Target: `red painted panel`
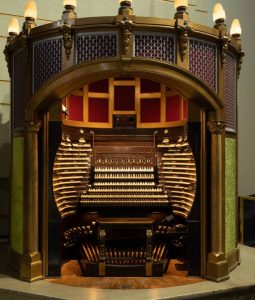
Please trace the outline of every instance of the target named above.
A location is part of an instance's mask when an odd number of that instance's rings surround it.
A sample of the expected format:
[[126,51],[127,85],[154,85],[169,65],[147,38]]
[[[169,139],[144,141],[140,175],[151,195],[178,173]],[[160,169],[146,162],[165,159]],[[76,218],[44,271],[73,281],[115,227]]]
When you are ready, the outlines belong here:
[[145,79],[141,79],[141,93],[149,93],[160,92],[161,90],[161,88],[160,83],[150,80],[146,79]]
[[180,95],[176,95],[176,96],[167,97],[166,100],[166,120],[167,122],[176,121],[180,121],[181,119],[180,112],[181,114],[181,97]]
[[90,98],[89,101],[89,122],[108,122],[108,99],[96,99]]
[[83,98],[82,96],[70,95],[69,98],[69,105],[68,110],[69,116],[69,120],[79,121],[83,121]]
[[160,99],[141,99],[141,123],[147,123],[160,122]]
[[104,79],[104,80],[97,81],[93,83],[89,84],[89,92],[93,92],[108,93],[109,86],[108,81],[108,79]]
[[187,99],[184,98],[183,101],[183,119],[186,120],[188,119],[188,104]]
[[122,111],[135,110],[135,87],[133,86],[115,86],[114,93],[114,110]]

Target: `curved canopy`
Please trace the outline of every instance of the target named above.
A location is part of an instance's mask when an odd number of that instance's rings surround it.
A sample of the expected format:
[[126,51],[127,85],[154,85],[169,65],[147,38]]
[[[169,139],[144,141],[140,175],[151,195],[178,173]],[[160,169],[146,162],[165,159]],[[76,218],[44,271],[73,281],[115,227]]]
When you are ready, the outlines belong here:
[[84,84],[113,76],[117,77],[126,76],[137,76],[146,78],[163,83],[176,90],[188,99],[211,111],[220,111],[224,106],[223,101],[203,82],[189,72],[175,65],[171,65],[153,60],[132,58],[127,60],[123,59],[115,59],[99,60],[88,63],[80,64],[66,70],[52,78],[41,87],[31,98],[26,108],[26,119],[31,120],[36,119],[36,116],[39,111],[54,101],[62,99],[73,90],[76,89]]

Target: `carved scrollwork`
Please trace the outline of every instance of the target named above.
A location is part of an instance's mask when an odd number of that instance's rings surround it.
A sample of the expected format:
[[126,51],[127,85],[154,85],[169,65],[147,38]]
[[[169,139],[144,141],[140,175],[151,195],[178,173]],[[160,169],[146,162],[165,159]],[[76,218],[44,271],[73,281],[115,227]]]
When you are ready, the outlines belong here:
[[30,133],[37,134],[39,131],[41,127],[41,122],[37,121],[25,121],[25,132]]
[[8,72],[11,79],[12,76],[12,71],[11,73],[12,67],[12,57],[10,53],[8,45],[6,45],[4,51],[5,59],[7,64]]
[[67,60],[71,59],[70,58],[71,53],[72,49],[74,36],[73,35],[71,25],[65,20],[63,25],[61,27],[61,31],[63,34],[64,47]]
[[228,48],[230,41],[230,37],[226,35],[222,36],[220,38],[221,56],[221,61],[222,67],[223,67],[226,61],[227,54]]
[[241,50],[238,57],[238,62],[237,75],[239,79],[240,74],[243,61],[245,54],[243,50]]
[[121,28],[122,34],[122,38],[123,54],[128,56],[131,43],[131,33],[133,29],[134,25],[132,20],[129,20],[128,16],[125,16],[121,22],[119,23]]
[[5,59],[7,64],[8,72],[11,79],[12,75],[13,53],[20,47],[21,47],[25,48],[26,52],[26,58],[28,58],[28,41],[27,36],[22,33],[19,35],[11,36],[7,38],[7,43],[3,52],[5,56]]
[[181,59],[183,62],[188,48],[189,39],[189,35],[192,30],[190,26],[189,25],[188,21],[184,21],[183,25],[179,25],[177,26],[178,34],[179,47]]
[[215,134],[218,135],[222,134],[226,126],[226,122],[222,121],[209,121],[207,124],[209,130],[211,134]]

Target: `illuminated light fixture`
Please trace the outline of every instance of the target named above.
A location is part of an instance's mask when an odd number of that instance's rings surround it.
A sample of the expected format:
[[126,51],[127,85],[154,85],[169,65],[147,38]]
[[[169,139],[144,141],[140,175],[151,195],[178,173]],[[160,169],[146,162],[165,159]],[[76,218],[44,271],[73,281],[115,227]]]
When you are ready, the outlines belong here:
[[119,10],[119,15],[131,15],[133,13],[132,4],[132,0],[119,0],[120,7]]
[[31,0],[29,0],[26,5],[24,16],[26,20],[29,19],[35,21],[37,17],[37,10],[35,1]]
[[121,6],[124,5],[131,6],[132,4],[132,0],[119,0],[119,2]]
[[216,25],[223,25],[226,18],[226,14],[224,9],[221,3],[217,3],[214,5],[213,12],[213,21],[214,21]]
[[64,0],[63,3],[64,7],[69,6],[71,6],[75,8],[77,5],[77,1],[75,0]]
[[232,22],[232,24],[230,30],[230,35],[233,37],[240,37],[240,36],[242,33],[242,31],[239,19],[234,19]]
[[18,19],[16,18],[11,18],[9,22],[8,28],[8,32],[10,36],[14,36],[18,35],[20,31]]
[[24,34],[30,34],[31,29],[35,27],[36,27],[35,21],[37,17],[37,10],[35,1],[31,0],[29,0],[26,5],[25,10],[24,16],[25,18],[25,22],[23,23],[23,27],[22,29]]
[[174,3],[175,9],[178,11],[185,11],[188,6],[188,0],[175,0]]
[[64,20],[72,19],[76,19],[77,17],[77,13],[76,15],[75,9],[77,5],[77,0],[63,0],[63,3],[65,10],[63,13],[62,18]]
[[186,10],[188,6],[188,0],[175,0],[174,3],[176,11],[175,15],[175,19],[181,19],[185,21],[189,21],[189,15]]

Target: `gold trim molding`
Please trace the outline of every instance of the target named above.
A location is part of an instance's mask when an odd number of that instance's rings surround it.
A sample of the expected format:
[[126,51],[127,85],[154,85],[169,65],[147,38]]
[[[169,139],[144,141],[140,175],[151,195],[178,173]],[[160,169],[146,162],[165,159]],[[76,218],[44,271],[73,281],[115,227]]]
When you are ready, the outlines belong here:
[[240,249],[238,248],[236,248],[230,252],[226,254],[226,259],[228,262],[228,266],[229,272],[230,272],[236,268],[240,263]]
[[27,254],[23,254],[21,257],[20,275],[20,279],[29,282],[31,282],[42,279],[43,278],[42,271],[42,264],[41,255],[37,252],[33,252],[35,253]]

